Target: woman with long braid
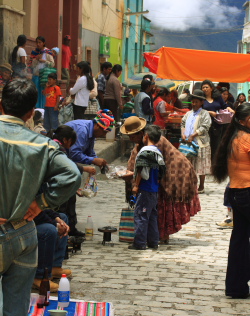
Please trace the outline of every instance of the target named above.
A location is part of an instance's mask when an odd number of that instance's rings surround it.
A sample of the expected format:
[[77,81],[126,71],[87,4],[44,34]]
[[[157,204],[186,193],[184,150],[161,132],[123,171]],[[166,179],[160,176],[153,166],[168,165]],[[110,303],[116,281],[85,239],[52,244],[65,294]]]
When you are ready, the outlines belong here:
[[228,257],[228,262],[226,278],[226,288],[225,295],[234,298],[246,298],[249,294],[249,289],[248,282],[250,279],[250,215],[250,103],[244,103],[238,106],[231,122],[224,135],[216,153],[212,169],[212,173],[218,182],[225,181],[229,175],[230,180],[229,189],[229,200],[233,210],[234,225],[230,241]]

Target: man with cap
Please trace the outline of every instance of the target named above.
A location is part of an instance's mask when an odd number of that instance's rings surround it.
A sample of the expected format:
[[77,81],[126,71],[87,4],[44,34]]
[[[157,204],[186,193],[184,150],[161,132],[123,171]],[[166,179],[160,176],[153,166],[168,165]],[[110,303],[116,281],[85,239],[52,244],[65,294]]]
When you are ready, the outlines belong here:
[[[114,118],[111,111],[107,110],[99,110],[94,120],[83,120],[79,119],[77,120],[71,121],[65,124],[73,128],[77,135],[77,139],[75,143],[69,150],[69,158],[76,163],[87,164],[93,164],[102,168],[108,163],[105,159],[97,157],[97,156],[94,150],[94,143],[96,137],[105,137],[107,133],[111,131],[115,123]],[[76,208],[76,194],[70,198],[68,203],[63,206],[64,207],[59,210],[67,215],[69,220],[69,225],[71,230],[69,235],[78,236],[84,236],[84,233],[80,231],[76,228],[77,219]]]
[[71,60],[72,54],[70,47],[70,42],[71,38],[70,35],[66,35],[63,40],[62,49],[62,79],[67,81],[66,87],[68,91],[69,86],[70,78]]
[[75,143],[69,150],[69,158],[73,160],[76,163],[89,164],[93,164],[97,166],[102,167],[107,164],[106,159],[98,158],[94,150],[94,146],[95,138],[101,138],[105,137],[107,133],[111,131],[114,126],[115,121],[112,112],[109,110],[105,109],[97,112],[97,115],[94,120],[77,120],[71,121],[65,124],[69,126],[74,129],[77,135],[77,139]]
[[147,122],[148,124],[152,124],[153,120],[154,111],[152,101],[150,96],[150,92],[154,86],[154,82],[149,79],[150,78],[146,78],[141,81],[141,89],[140,93],[136,95],[134,102],[135,112],[138,117],[144,118]]

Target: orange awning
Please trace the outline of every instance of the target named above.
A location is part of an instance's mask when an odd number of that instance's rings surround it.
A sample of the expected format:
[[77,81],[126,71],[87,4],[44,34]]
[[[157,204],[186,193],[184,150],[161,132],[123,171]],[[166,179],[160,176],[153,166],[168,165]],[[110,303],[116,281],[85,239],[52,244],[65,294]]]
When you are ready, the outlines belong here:
[[203,81],[205,78],[215,82],[234,82],[238,83],[243,82],[250,81],[250,54],[245,54],[222,52],[207,51],[175,48],[163,47],[154,53],[144,53],[145,61],[144,66],[150,69],[150,71],[156,73],[158,77],[163,78],[179,80],[186,80]]

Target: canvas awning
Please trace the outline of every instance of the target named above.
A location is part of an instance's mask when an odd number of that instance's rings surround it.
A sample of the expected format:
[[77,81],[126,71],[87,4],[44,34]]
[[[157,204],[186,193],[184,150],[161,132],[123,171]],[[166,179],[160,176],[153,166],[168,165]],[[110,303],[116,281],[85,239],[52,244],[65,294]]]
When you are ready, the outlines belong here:
[[163,47],[154,53],[144,53],[145,62],[144,66],[150,69],[150,71],[156,73],[161,78],[165,78],[179,80],[203,81],[205,78],[215,82],[234,82],[238,83],[243,82],[250,81],[250,54],[246,54],[222,52],[209,51],[185,49],[175,48]]

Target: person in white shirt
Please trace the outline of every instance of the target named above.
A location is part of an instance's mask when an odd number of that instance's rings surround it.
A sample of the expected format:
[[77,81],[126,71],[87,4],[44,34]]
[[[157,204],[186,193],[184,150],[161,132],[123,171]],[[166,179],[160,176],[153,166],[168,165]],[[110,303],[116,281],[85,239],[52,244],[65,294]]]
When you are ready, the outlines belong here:
[[88,106],[89,97],[90,95],[90,91],[94,89],[94,81],[92,76],[91,75],[91,69],[88,63],[83,61],[82,61],[77,64],[77,73],[79,77],[78,78],[73,88],[70,89],[70,94],[71,96],[75,95],[75,98],[73,106],[74,120],[79,119],[84,119],[84,115],[85,111]]
[[14,73],[13,76],[16,77],[26,77],[26,66],[27,56],[26,52],[24,48],[26,44],[27,39],[25,35],[19,35],[17,39],[17,45],[13,50],[11,56],[11,62]]

